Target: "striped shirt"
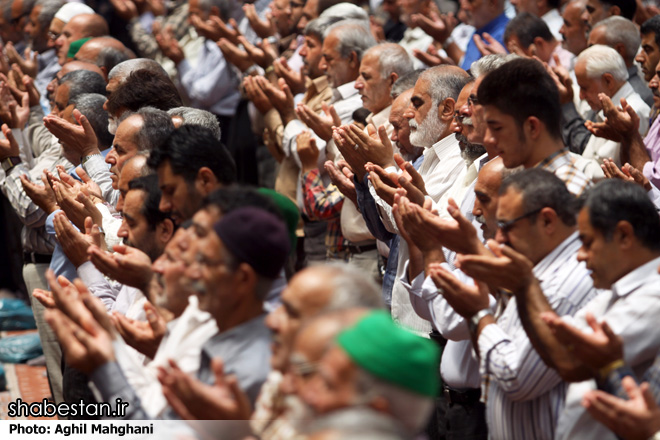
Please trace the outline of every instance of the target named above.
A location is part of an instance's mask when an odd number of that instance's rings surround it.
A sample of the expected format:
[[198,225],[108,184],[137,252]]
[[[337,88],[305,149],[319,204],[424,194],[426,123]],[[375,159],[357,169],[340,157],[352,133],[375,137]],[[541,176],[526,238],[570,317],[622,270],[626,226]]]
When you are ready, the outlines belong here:
[[[609,324],[613,332],[623,338],[624,360],[630,367],[637,377],[641,377],[653,363],[660,348],[660,329],[657,324],[660,313],[660,274],[656,271],[660,263],[660,258],[655,258],[625,275],[613,284],[611,290],[605,291],[581,310],[573,317],[564,319],[585,332],[591,329],[586,322],[586,313],[590,312],[599,322],[603,320]],[[580,403],[585,392],[597,388],[594,379],[581,382],[571,383],[567,389],[565,407],[559,420],[556,438],[562,440],[566,439],[595,440],[615,440],[616,436],[603,425],[594,419]]]
[[540,162],[536,167],[552,172],[566,184],[569,191],[576,196],[580,196],[584,191],[592,186],[592,182],[587,177],[576,165],[574,159],[572,158],[568,149],[564,148],[552,154]]
[[[521,323],[515,297],[512,297],[499,317],[497,323],[486,326],[479,335],[478,346],[481,361],[480,370],[482,377],[482,393],[486,402],[487,419],[491,438],[508,440],[553,439],[558,418],[562,410],[566,391],[566,385],[556,371],[547,366],[534,349]],[[577,261],[576,256],[581,244],[576,231],[558,246],[534,267],[533,272],[552,308],[560,315],[574,314],[597,293],[585,264]]]

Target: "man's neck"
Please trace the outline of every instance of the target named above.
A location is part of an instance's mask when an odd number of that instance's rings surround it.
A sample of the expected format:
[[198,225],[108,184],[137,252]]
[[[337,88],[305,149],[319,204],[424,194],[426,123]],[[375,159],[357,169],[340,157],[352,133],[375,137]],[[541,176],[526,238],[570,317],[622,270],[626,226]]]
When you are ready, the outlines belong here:
[[243,302],[242,304],[238,304],[229,314],[221,316],[214,316],[220,333],[227,331],[235,327],[237,327],[263,314],[263,302],[251,301],[249,302]]
[[526,169],[535,167],[537,165],[542,161],[556,152],[561,150],[565,147],[561,139],[555,139],[551,137],[546,133],[534,143],[533,149],[532,153],[528,159],[523,165]]

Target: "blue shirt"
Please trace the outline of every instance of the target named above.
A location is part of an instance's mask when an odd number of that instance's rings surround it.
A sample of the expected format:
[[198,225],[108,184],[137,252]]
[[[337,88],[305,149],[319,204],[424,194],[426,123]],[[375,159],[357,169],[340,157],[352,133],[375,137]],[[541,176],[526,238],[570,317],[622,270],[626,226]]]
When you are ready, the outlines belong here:
[[482,28],[476,30],[470,39],[468,43],[462,63],[460,67],[467,71],[475,60],[476,61],[482,57],[481,53],[474,42],[473,36],[476,35],[482,36],[484,32],[487,33],[504,46],[503,35],[509,20],[509,19],[504,12]]

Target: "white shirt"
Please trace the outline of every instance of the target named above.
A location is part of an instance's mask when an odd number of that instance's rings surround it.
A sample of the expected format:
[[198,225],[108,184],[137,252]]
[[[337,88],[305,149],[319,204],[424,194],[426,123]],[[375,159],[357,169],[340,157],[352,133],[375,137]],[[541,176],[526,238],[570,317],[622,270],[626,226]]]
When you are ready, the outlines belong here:
[[[563,25],[563,19],[561,15],[558,10],[555,8],[549,11],[540,18],[547,24],[547,25],[553,35],[557,41],[563,41],[563,36],[559,32],[559,31]],[[564,66],[568,67],[567,65]]]
[[401,40],[398,44],[404,48],[408,53],[413,61],[414,68],[419,69],[428,67],[420,60],[415,57],[413,53],[413,49],[416,49],[422,52],[426,52],[428,48],[433,42],[433,38],[424,32],[421,28],[417,27],[414,28],[408,27],[405,31]]
[[162,387],[157,378],[158,367],[169,367],[169,359],[175,360],[180,369],[189,375],[195,375],[199,368],[201,356],[201,347],[209,339],[218,332],[216,321],[206,312],[199,310],[197,297],[192,294],[189,298],[189,304],[184,311],[181,316],[167,324],[167,330],[152,361],[145,365],[133,356],[127,354],[125,342],[115,343],[115,349],[120,345],[124,346],[117,353],[117,359],[127,379],[140,398],[145,411],[154,417],[158,417],[169,406],[162,392]]
[[[585,319],[586,312],[592,313],[598,321],[606,321],[614,333],[623,338],[624,359],[638,377],[642,377],[644,373],[653,362],[660,348],[660,329],[657,324],[660,313],[660,275],[656,272],[660,263],[660,258],[656,258],[632,271],[613,284],[611,291],[606,291],[590,302],[577,313],[571,323],[586,331],[591,331]],[[566,396],[565,407],[559,419],[556,438],[560,440],[566,439],[595,440],[615,440],[617,437],[603,425],[591,417],[581,404],[581,400],[586,392],[596,388],[594,379],[570,384]]]
[[231,67],[227,62],[216,43],[207,39],[202,48],[197,65],[193,67],[187,59],[182,60],[177,67],[181,87],[180,88],[192,107],[203,109],[222,116],[233,116],[240,97],[238,89],[238,80]]
[[[412,306],[419,316],[430,321],[435,329],[447,340],[441,359],[440,371],[443,381],[452,388],[462,390],[479,388],[481,381],[479,369],[479,361],[474,352],[467,323],[449,304],[442,295],[438,294],[437,288],[433,281],[422,272],[410,283],[408,279],[408,264],[406,264],[400,281],[403,287],[408,290]],[[446,262],[441,265],[452,273],[462,282],[469,285],[475,283],[472,279],[459,270],[451,268]],[[491,296],[491,307],[495,307],[495,300]]]
[[[534,349],[520,321],[516,298],[512,297],[496,323],[485,326],[479,336],[478,347],[481,361],[482,385],[482,398],[486,403],[486,416],[490,438],[511,440],[544,439],[552,440],[565,396],[566,384],[555,370],[548,367]],[[535,266],[533,271],[551,307],[560,315],[572,315],[597,294],[585,262],[578,262],[576,256],[581,244],[576,231],[565,240]]]
[[[464,162],[460,155],[460,148],[454,135],[450,134],[430,147],[424,150],[424,157],[418,171],[424,180],[428,196],[434,201],[439,200],[445,192],[449,189],[460,173],[465,167]],[[409,258],[408,246],[405,240],[400,240],[399,257],[396,275],[392,293],[392,316],[395,322],[421,335],[428,335],[431,329],[429,322],[419,317],[412,308],[408,292],[401,284],[400,279],[404,272],[405,265]],[[376,195],[370,184],[370,190],[379,209],[383,223],[397,233],[392,215],[390,206]]]

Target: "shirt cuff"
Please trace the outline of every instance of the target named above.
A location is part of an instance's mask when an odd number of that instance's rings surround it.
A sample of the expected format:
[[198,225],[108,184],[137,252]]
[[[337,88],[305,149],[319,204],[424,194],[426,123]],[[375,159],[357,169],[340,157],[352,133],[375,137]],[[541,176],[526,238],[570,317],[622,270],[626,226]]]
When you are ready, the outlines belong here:
[[119,365],[117,362],[107,362],[99,367],[90,374],[90,379],[98,389],[105,401],[110,401],[115,396],[119,395],[123,389],[127,386],[127,382]]
[[489,353],[498,345],[502,343],[511,341],[510,336],[496,324],[494,323],[488,325],[482,329],[478,339],[478,346],[480,357],[483,361],[487,362]]

